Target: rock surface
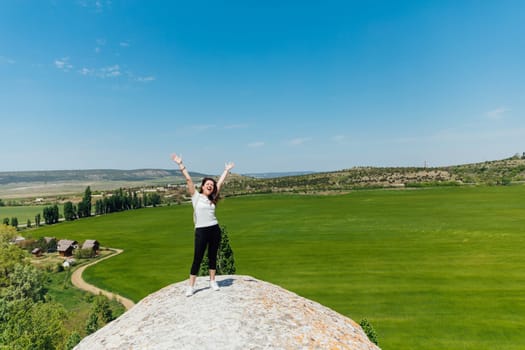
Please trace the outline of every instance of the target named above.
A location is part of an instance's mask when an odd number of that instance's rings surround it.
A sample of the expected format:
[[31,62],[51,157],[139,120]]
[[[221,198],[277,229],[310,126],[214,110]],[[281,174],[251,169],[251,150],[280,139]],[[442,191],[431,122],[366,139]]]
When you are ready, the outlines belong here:
[[170,285],[148,296],[116,320],[81,341],[75,349],[214,349],[379,349],[367,337],[358,325],[350,319],[320,304],[304,298],[277,286],[248,276],[236,275],[216,277],[221,291],[214,291],[208,287],[208,278],[199,276],[196,284],[197,292],[191,297],[184,296],[187,281]]

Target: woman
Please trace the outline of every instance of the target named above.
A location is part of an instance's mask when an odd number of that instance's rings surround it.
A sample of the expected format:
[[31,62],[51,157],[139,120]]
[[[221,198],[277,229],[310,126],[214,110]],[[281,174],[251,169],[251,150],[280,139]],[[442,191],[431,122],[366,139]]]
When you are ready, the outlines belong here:
[[172,154],[173,161],[177,163],[187,183],[187,189],[192,198],[192,202],[194,210],[195,236],[194,256],[190,274],[189,284],[186,292],[186,296],[192,296],[196,290],[194,288],[196,279],[206,248],[208,249],[209,270],[210,280],[210,286],[213,290],[218,291],[219,287],[215,280],[217,253],[221,238],[221,231],[215,216],[215,208],[219,198],[219,193],[223,183],[230,171],[234,167],[234,163],[226,163],[224,171],[217,182],[213,178],[205,177],[202,181],[199,192],[196,190],[188,171],[182,162],[182,158],[176,154]]

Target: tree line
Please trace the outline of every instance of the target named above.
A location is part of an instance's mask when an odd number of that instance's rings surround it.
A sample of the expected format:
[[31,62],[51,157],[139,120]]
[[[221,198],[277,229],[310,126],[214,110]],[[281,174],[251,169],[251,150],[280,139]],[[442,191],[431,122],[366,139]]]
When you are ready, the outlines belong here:
[[157,193],[144,193],[140,197],[137,192],[129,190],[125,191],[121,188],[110,196],[106,197],[95,202],[95,214],[100,215],[123,211],[127,210],[138,209],[145,207],[151,206],[155,207],[161,204],[161,196]]
[[[100,215],[152,206],[155,207],[161,204],[162,200],[161,196],[157,192],[151,193],[145,192],[141,194],[137,191],[127,190],[121,188],[110,195],[96,201],[94,207],[95,215]],[[65,202],[63,208],[63,217],[65,221],[70,221],[91,216],[93,207],[92,202],[92,192],[89,185],[84,192],[82,200],[76,204],[70,201]],[[44,207],[42,215],[37,214],[34,219],[35,226],[39,227],[43,218],[45,225],[57,224],[60,220],[59,206],[55,204],[53,205]],[[4,218],[2,224],[18,228],[19,224],[17,217]],[[29,218],[25,227],[32,228],[32,223]]]
[[[110,195],[96,201],[95,202],[95,215],[101,215],[128,210],[137,209],[149,206],[157,207],[161,203],[161,196],[157,193],[143,193],[141,197],[136,191],[129,190],[127,191],[121,188]],[[91,216],[92,204],[92,195],[90,187],[88,186],[84,194],[82,201],[76,206],[71,202],[69,201],[64,204],[64,220],[69,221],[79,218]]]

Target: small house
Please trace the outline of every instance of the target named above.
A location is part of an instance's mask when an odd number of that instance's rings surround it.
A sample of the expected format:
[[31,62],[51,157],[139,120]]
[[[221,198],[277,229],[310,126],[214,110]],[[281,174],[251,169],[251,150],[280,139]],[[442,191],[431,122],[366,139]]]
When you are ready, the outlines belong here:
[[83,243],[82,248],[82,250],[90,250],[94,253],[92,254],[95,255],[97,254],[100,247],[100,245],[98,241],[96,240],[87,240]]
[[11,243],[15,244],[20,245],[26,240],[24,237],[20,236],[17,236],[11,240]]
[[57,249],[60,256],[66,257],[74,255],[73,254],[73,250],[78,247],[77,246],[78,241],[62,239],[57,244]]
[[31,253],[34,257],[38,257],[42,256],[42,249],[38,247],[36,248],[34,248],[31,252]]

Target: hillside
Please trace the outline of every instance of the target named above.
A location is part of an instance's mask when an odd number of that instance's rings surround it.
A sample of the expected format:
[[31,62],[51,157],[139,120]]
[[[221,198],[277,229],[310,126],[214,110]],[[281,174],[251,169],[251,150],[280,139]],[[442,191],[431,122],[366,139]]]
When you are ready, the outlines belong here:
[[231,194],[290,192],[299,193],[314,193],[337,192],[371,188],[402,188],[436,186],[458,186],[466,184],[504,185],[525,181],[525,158],[513,157],[508,159],[444,167],[434,167],[430,168],[418,167],[357,167],[331,172],[318,173],[296,176],[288,176],[264,179],[258,179],[239,177],[231,179],[226,189]]
[[[111,169],[94,169],[92,170],[67,170],[35,171],[5,172],[0,172],[0,185],[15,183],[25,183],[46,182],[51,183],[77,181],[92,181],[96,182],[107,181],[153,181],[161,179],[175,179],[182,180],[179,170],[151,169],[121,170]],[[201,175],[198,172],[194,175]]]
[[[96,169],[92,170],[66,170],[42,171],[0,172],[0,199],[42,197],[49,196],[78,194],[83,192],[87,186],[91,186],[92,190],[97,191],[111,190],[121,188],[151,186],[164,186],[168,184],[175,184],[185,182],[179,170],[151,169],[121,170],[108,169]],[[191,172],[190,175],[195,178],[200,178],[205,175],[197,172]]]
[[[525,158],[516,156],[507,159],[478,163],[440,167],[357,167],[330,172],[313,173],[309,172],[257,174],[243,175],[235,174],[228,178],[228,183],[222,195],[237,195],[257,193],[278,193],[282,192],[305,193],[343,192],[357,189],[378,188],[399,188],[433,186],[456,186],[466,184],[506,185],[525,181]],[[120,170],[108,169],[92,170],[29,171],[21,172],[0,172],[0,198],[18,198],[81,193],[87,185],[96,191],[110,190],[123,187],[164,186],[171,184],[181,184],[185,181],[178,170],[152,169]],[[193,172],[190,174],[197,183],[205,174]]]

